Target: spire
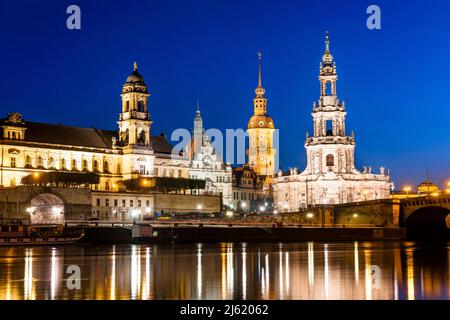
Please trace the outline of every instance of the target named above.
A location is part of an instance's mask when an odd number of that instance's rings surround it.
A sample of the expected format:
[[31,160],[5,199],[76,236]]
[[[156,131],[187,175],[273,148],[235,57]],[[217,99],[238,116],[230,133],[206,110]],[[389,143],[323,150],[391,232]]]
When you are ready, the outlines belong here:
[[258,98],[264,98],[265,89],[263,88],[262,83],[262,55],[260,51],[258,51],[258,85],[255,90],[256,96]]
[[330,48],[329,44],[330,44],[328,31],[326,32],[325,43],[325,51],[322,58],[322,61],[324,65],[332,65],[333,61],[333,57],[331,53],[330,52]]
[[136,61],[134,61],[134,71],[137,71],[138,67],[138,65]]
[[200,108],[199,99],[197,99],[196,112],[195,118],[194,121],[202,121],[201,117]]
[[325,38],[325,51],[322,57],[322,61],[320,65],[320,74],[323,75],[331,75],[336,74],[336,69],[333,56],[330,51],[330,45],[329,34],[327,30]]
[[261,88],[262,88],[262,56],[261,51],[258,51],[258,87]]

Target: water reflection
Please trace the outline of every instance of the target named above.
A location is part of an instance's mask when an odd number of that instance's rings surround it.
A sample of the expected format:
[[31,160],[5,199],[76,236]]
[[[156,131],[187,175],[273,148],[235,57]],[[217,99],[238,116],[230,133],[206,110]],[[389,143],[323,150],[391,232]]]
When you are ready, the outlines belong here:
[[[364,299],[368,300],[387,299],[450,299],[450,249],[448,244],[437,246],[423,246],[412,243],[378,242],[371,243],[365,242],[319,243],[258,244],[247,243],[237,244],[228,243],[218,244],[133,245],[94,247],[66,247],[0,248],[0,299],[169,299]],[[81,290],[68,290],[67,285],[66,270],[71,265],[79,265],[81,269],[82,286]]]

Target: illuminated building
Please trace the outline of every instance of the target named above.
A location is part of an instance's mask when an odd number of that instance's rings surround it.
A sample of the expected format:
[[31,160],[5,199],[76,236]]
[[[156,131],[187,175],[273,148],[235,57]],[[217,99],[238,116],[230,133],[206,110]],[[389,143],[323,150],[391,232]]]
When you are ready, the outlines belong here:
[[191,158],[189,173],[191,179],[198,179],[205,180],[206,186],[204,192],[218,194],[222,194],[223,206],[230,206],[231,202],[232,186],[232,170],[230,165],[223,162],[219,154],[217,154],[210,138],[205,132],[203,126],[203,122],[200,111],[198,106],[194,120],[193,136],[190,151],[188,147],[188,152]]
[[288,174],[284,176],[280,171],[273,182],[274,203],[277,208],[283,211],[294,211],[309,205],[334,204],[359,201],[388,198],[390,193],[390,178],[386,170],[382,167],[379,174],[375,174],[370,167],[365,167],[362,172],[356,169],[354,157],[355,141],[353,131],[351,135],[346,135],[346,110],[345,103],[339,100],[337,94],[337,83],[338,77],[334,60],[329,48],[329,39],[327,33],[326,40],[326,48],[322,58],[319,77],[320,83],[320,97],[318,103],[313,103],[313,135],[311,136],[307,133],[305,145],[307,158],[307,168],[301,173],[292,168]]

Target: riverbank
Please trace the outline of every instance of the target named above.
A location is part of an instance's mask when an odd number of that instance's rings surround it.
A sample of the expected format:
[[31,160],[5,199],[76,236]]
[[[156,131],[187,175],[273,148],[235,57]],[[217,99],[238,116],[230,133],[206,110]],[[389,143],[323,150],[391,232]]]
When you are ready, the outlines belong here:
[[82,242],[91,243],[116,244],[133,243],[187,242],[185,243],[200,242],[284,242],[307,241],[341,241],[345,240],[358,241],[391,240],[401,240],[406,238],[406,230],[401,228],[355,227],[320,227],[298,226],[224,225],[170,225],[136,225],[130,228],[116,226],[112,227],[104,226],[91,226],[83,228],[85,236]]

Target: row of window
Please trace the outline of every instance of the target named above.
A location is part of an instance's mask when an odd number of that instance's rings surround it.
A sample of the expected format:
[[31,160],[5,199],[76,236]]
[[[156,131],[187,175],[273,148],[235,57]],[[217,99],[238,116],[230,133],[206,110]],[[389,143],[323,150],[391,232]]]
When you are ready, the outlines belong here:
[[[122,199],[119,202],[119,199],[103,199],[97,198],[96,201],[96,206],[103,206],[107,207],[111,206],[115,207],[119,207],[119,203],[121,207],[127,207],[127,204],[129,204],[128,207],[134,207],[135,203],[134,200],[130,200]],[[142,207],[143,205],[143,201],[141,200],[137,200],[136,202],[136,206],[138,207]],[[150,207],[150,200],[146,200],[145,203],[145,207]]]
[[[221,176],[217,176],[216,178],[216,182],[219,183],[231,183],[231,178],[229,176],[225,177]],[[197,175],[190,175],[190,179],[199,179]]]
[[[169,169],[163,168],[159,170],[159,169],[155,167],[154,170],[154,176],[169,177],[176,177],[175,174],[176,171],[173,169]],[[183,176],[183,170],[179,169],[178,169],[177,173],[177,177],[180,178],[184,177]],[[159,175],[159,172],[161,172],[161,175]]]
[[247,198],[247,193],[243,192],[234,192],[233,195],[233,199],[235,200],[251,200],[249,201],[255,200],[259,200],[263,199],[263,196],[258,194],[250,193],[248,193],[248,199]]
[[[70,163],[70,168],[68,165],[66,159],[62,158],[59,161],[59,170],[79,170],[78,160],[72,159]],[[94,160],[92,163],[92,172],[100,172],[100,161]],[[25,167],[29,168],[33,167],[32,157],[28,154],[25,158]],[[48,160],[48,169],[56,169],[56,160],[51,156]],[[44,159],[41,155],[37,159],[36,167],[45,169]],[[81,171],[89,171],[89,164],[87,160],[83,160],[81,163]],[[103,161],[103,173],[110,173],[110,165],[108,161]],[[10,167],[15,168],[17,167],[17,160],[16,156],[10,156]],[[121,169],[120,165],[118,163],[117,168],[117,172],[120,173]]]

